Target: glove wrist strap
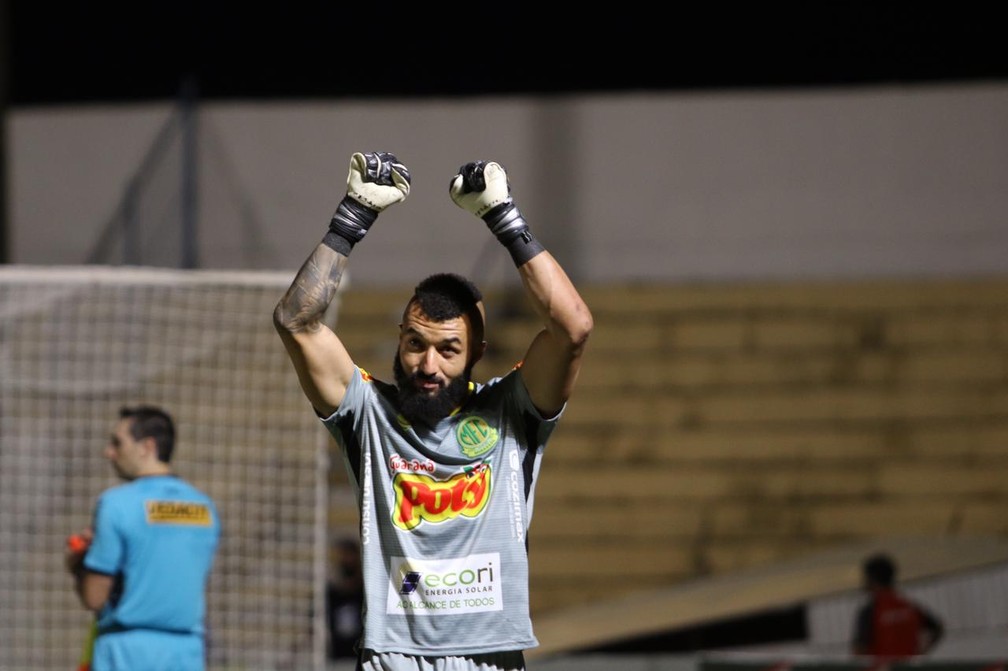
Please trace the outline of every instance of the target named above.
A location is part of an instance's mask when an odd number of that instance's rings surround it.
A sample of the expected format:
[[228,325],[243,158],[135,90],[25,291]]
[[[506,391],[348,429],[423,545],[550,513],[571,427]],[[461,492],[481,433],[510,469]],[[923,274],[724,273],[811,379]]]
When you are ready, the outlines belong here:
[[482,217],[484,221],[500,242],[508,251],[516,267],[520,267],[532,258],[545,250],[532,233],[526,221],[515,204],[509,201],[493,208]]
[[377,218],[378,212],[359,203],[349,196],[345,196],[339,204],[330,221],[329,230],[323,239],[323,243],[341,254],[348,255],[356,243],[360,241]]

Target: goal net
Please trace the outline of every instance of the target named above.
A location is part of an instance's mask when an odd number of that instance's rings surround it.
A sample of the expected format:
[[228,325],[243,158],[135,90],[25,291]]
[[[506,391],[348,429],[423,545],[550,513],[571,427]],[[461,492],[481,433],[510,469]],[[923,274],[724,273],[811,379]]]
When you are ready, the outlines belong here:
[[53,268],[0,266],[0,567],[0,664],[2,668],[64,671],[75,667],[91,619],[74,594],[62,560],[65,538],[89,524],[94,501],[103,488],[119,483],[102,452],[122,405],[152,402],[174,415],[178,434],[174,470],[216,499],[224,529],[208,590],[208,648],[210,669],[317,669],[325,666],[324,587],[326,569],[328,438],[303,395],[271,321],[273,308],[294,275],[107,267]]

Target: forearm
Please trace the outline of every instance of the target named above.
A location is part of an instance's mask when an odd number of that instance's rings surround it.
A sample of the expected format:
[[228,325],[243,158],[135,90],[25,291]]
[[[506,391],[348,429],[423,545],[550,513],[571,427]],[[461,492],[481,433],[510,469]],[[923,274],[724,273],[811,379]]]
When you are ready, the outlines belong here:
[[84,604],[83,593],[83,585],[84,569],[82,561],[79,560],[74,563],[68,562],[67,568],[73,580],[73,584],[74,592],[83,605]]
[[74,583],[74,591],[79,601],[84,608],[97,612],[107,600],[111,591],[111,578],[89,572],[84,566],[82,562],[78,562],[74,565],[69,567]]
[[407,168],[392,154],[385,152],[361,153],[352,154],[347,181],[347,191],[334,212],[324,238],[300,269],[291,285],[275,308],[273,317],[274,323],[281,335],[317,332],[322,328],[324,315],[336,295],[347,260],[354,246],[362,240],[381,212],[391,204],[402,201],[409,193],[410,174]]

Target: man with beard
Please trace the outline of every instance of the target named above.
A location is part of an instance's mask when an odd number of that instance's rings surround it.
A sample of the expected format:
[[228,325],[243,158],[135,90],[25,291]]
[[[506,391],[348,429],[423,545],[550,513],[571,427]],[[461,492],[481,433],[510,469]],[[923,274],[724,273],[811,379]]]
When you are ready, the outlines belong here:
[[312,408],[340,446],[359,508],[364,588],[363,633],[358,645],[358,668],[405,670],[475,669],[508,671],[525,668],[524,650],[537,645],[529,615],[527,535],[543,450],[572,393],[593,323],[590,311],[555,258],[536,239],[512,198],[505,170],[496,162],[475,161],[465,164],[451,180],[448,194],[456,205],[481,218],[512,257],[528,298],[544,324],[519,363],[504,375],[476,384],[471,372],[485,351],[483,295],[468,279],[452,273],[438,273],[420,281],[404,309],[394,364],[395,385],[382,382],[356,366],[336,333],[323,323],[323,316],[337,291],[349,254],[386,207],[404,200],[410,192],[410,172],[392,153],[374,152],[352,154],[345,195],[332,217],[328,232],[306,261],[273,313],[275,324]]

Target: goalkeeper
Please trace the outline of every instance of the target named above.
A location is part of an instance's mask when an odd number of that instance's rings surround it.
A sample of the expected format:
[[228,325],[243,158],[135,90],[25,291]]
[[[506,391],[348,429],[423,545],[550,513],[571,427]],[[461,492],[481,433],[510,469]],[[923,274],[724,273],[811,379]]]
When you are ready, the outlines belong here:
[[449,272],[423,278],[404,307],[393,365],[394,384],[383,382],[357,366],[337,334],[323,323],[323,314],[335,296],[349,256],[384,209],[405,199],[410,191],[410,172],[392,153],[374,152],[352,154],[346,191],[321,242],[314,249],[275,308],[273,319],[308,401],[341,448],[359,508],[365,599],[358,668],[406,670],[433,669],[525,669],[524,650],[537,645],[529,614],[527,535],[543,451],[573,391],[593,322],[590,311],[558,262],[537,240],[511,196],[507,175],[499,163],[478,161],[465,164],[451,180],[448,193],[455,204],[482,219],[513,260],[527,296],[543,323],[523,357],[511,370],[482,384],[472,381],[472,370],[485,352],[485,311],[480,290],[466,278]]

